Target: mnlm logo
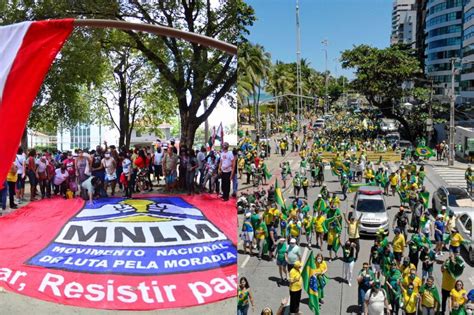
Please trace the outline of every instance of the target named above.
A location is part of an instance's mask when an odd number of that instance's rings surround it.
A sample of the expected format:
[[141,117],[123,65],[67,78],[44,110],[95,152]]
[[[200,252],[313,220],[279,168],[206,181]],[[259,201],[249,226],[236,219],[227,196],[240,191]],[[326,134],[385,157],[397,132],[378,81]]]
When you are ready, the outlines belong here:
[[85,207],[63,227],[58,236],[44,249],[29,260],[26,264],[78,272],[118,274],[148,274],[152,275],[178,273],[212,269],[236,264],[237,258],[236,248],[220,229],[207,219],[200,210],[178,197],[155,197],[144,199],[132,199],[106,198],[95,205]]

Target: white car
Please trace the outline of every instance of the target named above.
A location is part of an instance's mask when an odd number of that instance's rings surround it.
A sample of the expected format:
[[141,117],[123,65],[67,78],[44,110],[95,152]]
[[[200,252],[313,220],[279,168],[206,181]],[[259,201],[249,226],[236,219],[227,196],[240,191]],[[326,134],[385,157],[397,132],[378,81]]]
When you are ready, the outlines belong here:
[[465,242],[463,245],[468,253],[469,260],[471,263],[474,262],[474,248],[473,230],[474,212],[466,212],[457,215],[456,226],[457,229],[464,239],[471,242]]
[[358,190],[355,196],[353,205],[354,211],[353,215],[358,219],[362,213],[361,223],[359,230],[360,234],[376,234],[380,228],[383,228],[386,234],[389,232],[389,226],[386,203],[383,192],[380,187],[372,186],[361,186]]

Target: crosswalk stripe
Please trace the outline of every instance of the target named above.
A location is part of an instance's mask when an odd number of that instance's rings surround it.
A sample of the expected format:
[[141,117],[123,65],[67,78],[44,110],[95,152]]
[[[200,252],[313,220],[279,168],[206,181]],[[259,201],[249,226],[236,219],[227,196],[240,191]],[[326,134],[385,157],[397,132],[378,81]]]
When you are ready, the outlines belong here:
[[457,186],[464,187],[466,184],[464,171],[459,169],[454,169],[442,167],[434,167],[433,170],[450,186]]

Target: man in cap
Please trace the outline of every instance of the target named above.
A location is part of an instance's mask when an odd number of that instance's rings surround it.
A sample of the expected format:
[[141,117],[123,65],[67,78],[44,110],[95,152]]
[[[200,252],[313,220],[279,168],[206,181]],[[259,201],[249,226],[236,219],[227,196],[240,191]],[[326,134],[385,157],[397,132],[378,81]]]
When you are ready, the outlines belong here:
[[291,271],[296,261],[300,260],[301,258],[301,254],[300,247],[296,244],[297,242],[295,238],[291,238],[290,241],[286,254],[286,260],[288,268],[288,271]]

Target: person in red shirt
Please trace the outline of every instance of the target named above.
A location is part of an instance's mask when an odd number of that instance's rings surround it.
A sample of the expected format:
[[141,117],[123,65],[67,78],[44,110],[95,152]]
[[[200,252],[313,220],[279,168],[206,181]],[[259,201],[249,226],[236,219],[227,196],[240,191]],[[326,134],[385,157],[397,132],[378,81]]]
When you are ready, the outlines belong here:
[[146,154],[145,154],[144,150],[139,150],[138,155],[139,156],[135,159],[134,164],[139,168],[138,177],[139,177],[138,184],[140,186],[140,190],[144,191],[144,190],[148,189],[148,191],[152,191],[152,188],[151,183],[148,179],[148,167],[150,162],[150,158],[147,158]]
[[26,173],[28,177],[30,184],[30,200],[32,201],[36,200],[37,189],[38,179],[36,173],[36,168],[37,168],[35,159],[36,153],[37,152],[33,149],[29,152],[28,157],[26,161]]

